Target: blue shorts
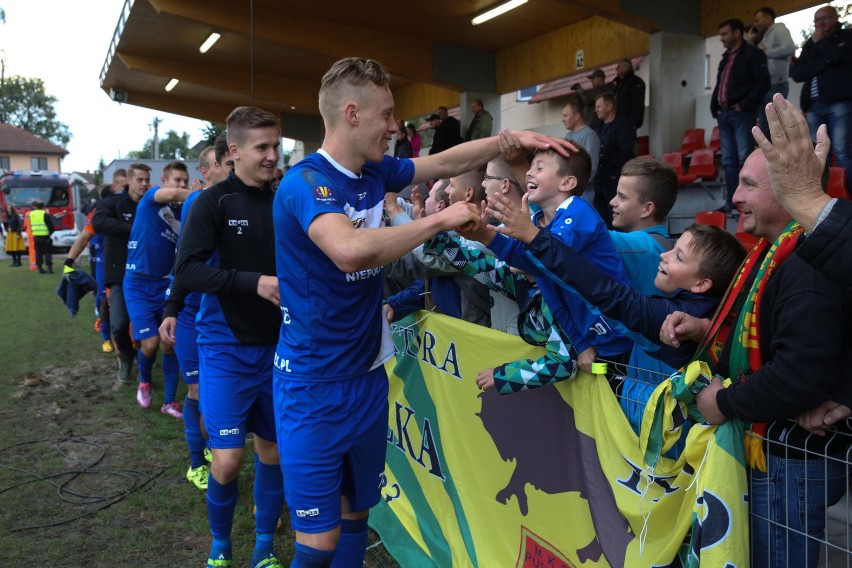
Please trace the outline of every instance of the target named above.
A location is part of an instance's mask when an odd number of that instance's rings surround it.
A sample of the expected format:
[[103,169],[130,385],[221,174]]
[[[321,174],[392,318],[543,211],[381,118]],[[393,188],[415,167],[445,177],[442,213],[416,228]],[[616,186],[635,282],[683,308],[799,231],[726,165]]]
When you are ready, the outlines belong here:
[[123,285],[126,308],[132,324],[132,334],[134,340],[142,340],[159,335],[158,327],[162,323],[165,293],[169,285],[169,279],[153,279],[125,277]]
[[178,360],[182,378],[186,384],[199,384],[199,363],[197,339],[198,333],[195,324],[195,319],[197,308],[185,308],[178,314],[175,335],[175,343],[174,350]]
[[330,531],[341,524],[341,495],[346,495],[352,512],[366,511],[378,503],[381,497],[380,478],[385,469],[386,441],[388,422],[388,382],[384,367],[380,367],[357,379],[334,382],[309,382],[275,379],[275,406],[281,464],[285,480],[285,496],[290,511],[292,527],[299,532],[316,533]]
[[199,372],[204,379],[200,391],[200,401],[211,448],[220,449],[243,448],[249,430],[264,440],[275,442],[276,437],[272,399],[272,373],[275,344],[265,345],[222,345],[198,344]]

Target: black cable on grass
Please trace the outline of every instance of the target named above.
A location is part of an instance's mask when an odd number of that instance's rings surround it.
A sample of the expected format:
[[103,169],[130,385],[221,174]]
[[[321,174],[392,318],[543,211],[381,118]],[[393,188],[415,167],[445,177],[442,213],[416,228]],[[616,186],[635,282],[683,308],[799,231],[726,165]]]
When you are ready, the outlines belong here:
[[[31,470],[11,466],[0,462],[0,469],[22,473],[32,478],[0,489],[0,495],[7,492],[35,482],[46,482],[55,488],[57,496],[61,501],[75,505],[89,505],[102,502],[102,505],[79,515],[55,522],[15,527],[8,529],[12,533],[35,529],[53,527],[69,523],[94,514],[119,502],[132,493],[142,490],[166,470],[165,466],[153,474],[128,469],[110,468],[93,469],[106,457],[106,448],[100,444],[71,436],[65,436],[23,441],[0,448],[0,454],[16,447],[41,443],[56,441],[55,449],[64,459],[78,461],[62,449],[62,444],[71,443],[86,445],[100,450],[99,455],[80,469],[68,470],[49,475],[43,475]],[[126,488],[104,495],[89,495],[72,490],[67,486],[80,477],[88,475],[108,476],[123,478],[127,481]],[[61,482],[52,481],[65,476],[69,477]],[[127,434],[123,432],[113,432],[109,434]],[[143,478],[140,484],[136,476]]]

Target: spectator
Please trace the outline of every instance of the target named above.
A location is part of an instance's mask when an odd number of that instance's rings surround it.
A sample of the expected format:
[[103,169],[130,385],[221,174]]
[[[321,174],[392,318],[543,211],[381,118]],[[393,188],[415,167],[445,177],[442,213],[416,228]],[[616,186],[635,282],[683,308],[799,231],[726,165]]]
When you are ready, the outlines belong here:
[[409,141],[411,142],[412,148],[412,157],[419,157],[422,143],[422,137],[417,131],[413,124],[407,123],[405,127]]
[[616,190],[622,167],[629,160],[633,158],[636,139],[636,132],[634,127],[616,116],[616,104],[614,96],[608,92],[599,96],[595,103],[596,112],[601,122],[597,133],[600,139],[601,148],[597,174],[594,180],[594,188],[595,192],[594,203],[595,208],[608,227],[612,229],[612,212],[609,204],[616,194]]
[[461,143],[460,124],[458,120],[450,116],[446,107],[441,106],[437,108],[437,113],[430,116],[427,121],[434,129],[432,144],[430,150],[430,155],[438,153]]
[[794,80],[804,83],[801,94],[801,108],[806,113],[811,135],[815,137],[819,124],[826,124],[832,142],[831,146],[839,166],[846,168],[846,188],[852,188],[852,28],[839,22],[837,10],[832,6],[824,6],[816,11],[814,18],[815,32],[802,48],[801,54],[791,67],[790,74]]
[[[389,323],[398,320],[417,310],[427,309],[479,325],[490,327],[490,299],[488,291],[483,284],[462,275],[451,267],[426,264],[419,247],[391,263],[387,270],[388,274],[399,279],[412,276],[416,279],[414,283],[402,291],[388,298],[383,307]],[[430,193],[426,213],[436,213],[457,202],[471,203],[479,209],[485,197],[482,185],[483,173],[478,169],[450,179],[447,185],[435,185]],[[392,226],[398,226],[412,220],[409,216],[400,214],[398,207],[392,207],[397,201],[385,199],[386,207],[396,213],[391,216]]]
[[469,105],[474,115],[467,129],[464,140],[467,141],[489,137],[492,135],[493,119],[490,113],[484,109],[483,103],[481,99],[476,99]]
[[[775,97],[774,105],[766,112],[772,129],[783,135],[773,144],[771,139],[755,135],[767,159],[772,186],[780,203],[804,227],[807,237],[797,250],[799,257],[845,289],[847,299],[852,298],[852,256],[848,253],[852,247],[852,203],[847,200],[830,198],[820,186],[821,171],[824,175],[830,142],[823,126],[816,134],[817,148],[812,150],[810,136],[801,129],[803,114],[791,104],[780,97]],[[798,416],[797,420],[801,426],[814,433],[825,436],[826,430],[852,414],[852,394],[844,389],[818,407]],[[781,139],[788,144],[780,144]]]
[[[592,160],[583,148],[579,147],[568,159],[550,150],[537,153],[527,174],[528,198],[540,208],[532,218],[536,226],[549,227],[557,238],[583,251],[586,257],[610,276],[625,284],[627,279],[620,259],[600,217],[593,213],[590,205],[579,197],[587,184]],[[589,372],[593,362],[599,353],[606,358],[622,363],[627,361],[631,343],[612,328],[600,314],[577,296],[548,279],[545,271],[526,256],[523,243],[485,229],[480,219],[479,225],[468,235],[486,246],[500,259],[514,267],[535,276],[546,303],[578,354],[577,363],[583,371]],[[496,217],[498,222],[506,222],[502,217]]]
[[596,69],[586,77],[592,84],[592,88],[588,89],[582,89],[580,83],[572,84],[572,90],[575,91],[579,101],[583,104],[584,114],[584,120],[590,128],[597,130],[600,125],[600,121],[595,111],[595,104],[597,97],[604,93],[611,93],[611,87],[606,84],[606,78],[604,72],[600,69]]
[[775,23],[776,13],[772,7],[762,7],[757,10],[754,15],[753,25],[747,31],[746,38],[751,44],[756,46],[766,54],[768,71],[770,75],[771,85],[769,90],[764,96],[761,108],[758,113],[758,120],[761,129],[767,137],[769,133],[765,115],[762,108],[771,101],[774,93],[781,93],[786,99],[789,89],[789,72],[791,59],[796,49],[790,32],[782,22]]
[[727,193],[726,202],[719,210],[729,213],[735,209],[732,201],[738,182],[738,174],[754,145],[750,127],[755,125],[759,106],[770,86],[770,79],[767,67],[767,57],[763,52],[743,40],[744,25],[740,19],[731,19],[721,23],[719,27],[721,41],[726,50],[719,65],[716,85],[711,98],[711,112],[713,117],[718,119],[722,156]]
[[5,214],[5,222],[4,222],[6,233],[5,247],[6,253],[12,257],[12,262],[11,267],[22,267],[21,261],[22,253],[26,251],[22,235],[23,227],[23,223],[15,207],[11,204],[7,204]]
[[616,116],[631,125],[637,130],[642,126],[644,120],[646,84],[640,77],[636,76],[631,59],[624,59],[617,64],[617,74],[612,84],[612,90],[616,99]]
[[[44,203],[40,200],[34,200],[32,203],[32,208],[28,215],[31,230],[33,237],[36,256],[36,263],[39,273],[53,273],[52,264],[52,245],[50,236],[55,230],[51,215],[44,208]],[[46,264],[48,270],[44,270],[43,264]]]
[[762,239],[751,252],[712,322],[697,320],[677,312],[669,317],[661,330],[662,339],[707,337],[695,358],[706,361],[715,375],[732,379],[727,389],[717,377],[696,396],[697,409],[709,424],[718,424],[734,418],[753,424],[749,458],[752,566],[816,566],[825,526],[826,508],[837,502],[847,490],[848,435],[831,437],[812,436],[806,430],[791,426],[787,420],[832,398],[839,389],[847,388],[845,368],[852,356],[852,301],[841,289],[796,255],[801,229],[775,199],[765,156],[758,150],[751,154],[744,165],[734,200],[744,217],[744,230]]
[[413,147],[407,136],[407,130],[403,122],[399,120],[398,129],[396,136],[396,142],[394,148],[394,157],[401,158],[409,158],[413,157]]
[[567,130],[564,138],[575,142],[584,148],[589,153],[592,163],[590,180],[594,180],[597,172],[600,155],[600,140],[597,133],[586,122],[584,115],[584,105],[579,99],[575,101],[570,101],[563,107],[562,114],[562,122]]

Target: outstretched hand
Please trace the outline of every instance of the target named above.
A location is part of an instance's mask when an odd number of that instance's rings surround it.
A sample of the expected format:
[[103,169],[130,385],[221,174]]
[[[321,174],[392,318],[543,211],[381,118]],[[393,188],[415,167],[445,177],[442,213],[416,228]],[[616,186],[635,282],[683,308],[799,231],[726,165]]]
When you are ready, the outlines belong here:
[[812,143],[807,122],[802,112],[780,94],[775,94],[772,101],[765,109],[772,140],[766,138],[758,127],[753,127],[752,134],[767,160],[771,186],[782,206],[807,230],[811,230],[820,212],[829,199],[821,188],[821,179],[830,150],[831,144],[824,124],[819,127],[816,134],[816,147]]
[[[551,149],[568,158],[579,150],[574,143],[563,138],[559,138],[540,133],[529,131],[514,131],[510,133],[517,139],[523,148],[530,151],[540,149]],[[502,132],[499,136],[504,136]]]
[[681,341],[690,341],[699,342],[710,327],[710,320],[695,317],[683,312],[675,311],[667,316],[660,330],[660,339],[662,343],[676,348],[680,347]]
[[[459,235],[467,239],[480,242],[487,246],[493,240],[494,236],[493,228],[489,225],[485,202],[482,202],[481,207],[476,219],[461,227],[455,228]],[[469,206],[475,207],[473,204]]]
[[411,215],[412,219],[416,220],[425,216],[425,199],[419,187],[415,186],[411,192],[411,202],[412,206]]
[[521,206],[517,207],[510,199],[503,194],[497,193],[488,198],[488,207],[485,212],[503,225],[495,228],[496,231],[528,244],[539,234],[539,228],[534,225],[529,214],[528,193],[522,197]]

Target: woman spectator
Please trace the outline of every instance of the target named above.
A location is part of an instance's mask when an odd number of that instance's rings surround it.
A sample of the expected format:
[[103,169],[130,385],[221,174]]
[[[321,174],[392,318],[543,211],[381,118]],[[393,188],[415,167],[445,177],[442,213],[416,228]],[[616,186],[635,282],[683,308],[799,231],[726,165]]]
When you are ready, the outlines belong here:
[[26,250],[22,236],[23,224],[19,216],[15,207],[11,204],[7,204],[5,214],[6,212],[5,228],[6,226],[6,239],[5,246],[7,254],[11,256],[13,261],[10,267],[22,267],[21,260],[22,253]]
[[413,158],[419,157],[421,147],[422,139],[420,135],[413,124],[409,123],[404,126],[407,132],[408,138],[412,146]]

